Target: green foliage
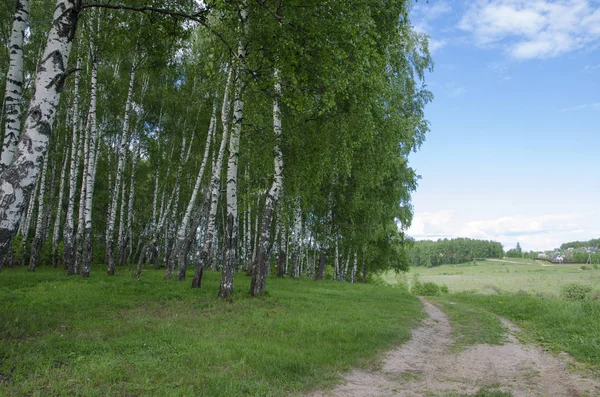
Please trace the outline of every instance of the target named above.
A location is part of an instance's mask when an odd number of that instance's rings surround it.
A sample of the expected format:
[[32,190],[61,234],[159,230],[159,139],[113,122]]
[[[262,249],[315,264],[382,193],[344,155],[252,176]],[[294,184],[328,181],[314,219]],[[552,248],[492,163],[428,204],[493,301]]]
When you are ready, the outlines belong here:
[[592,287],[588,285],[584,285],[577,283],[572,283],[564,285],[561,289],[560,294],[561,299],[568,301],[575,302],[583,302],[588,299],[589,295],[592,291]]
[[52,243],[51,239],[49,239],[44,242],[43,243],[40,255],[40,264],[43,266],[53,266],[53,250]]
[[577,241],[565,243],[561,244],[560,249],[562,250],[566,250],[570,248],[578,249],[579,248],[596,247],[600,247],[600,238],[596,239],[591,239],[588,241]]
[[[410,338],[410,330],[423,316],[419,301],[402,289],[368,285],[269,278],[269,299],[254,299],[238,293],[230,303],[216,299],[220,278],[218,273],[207,271],[201,289],[191,289],[188,282],[164,281],[162,271],[145,270],[142,279],[131,278],[131,269],[124,269],[111,278],[101,268],[93,267],[90,280],[65,276],[64,271],[43,267],[31,274],[20,267],[2,270],[0,282],[0,395],[109,395],[286,396],[325,386],[338,380],[337,374],[353,367],[374,365],[381,352]],[[250,282],[248,276],[237,274],[236,287],[245,292]]]
[[432,282],[421,282],[417,274],[413,278],[411,289],[411,294],[419,296],[438,296],[442,293],[448,293],[448,287],[444,285],[442,286]]
[[21,263],[23,255],[23,235],[19,234],[18,234],[12,238],[12,247],[13,263]]
[[411,265],[416,266],[425,266],[430,267],[445,264],[455,264],[470,261],[476,262],[476,258],[501,258],[503,254],[502,245],[498,242],[465,238],[457,238],[455,239],[440,239],[436,241],[425,240],[421,241],[415,241],[412,246],[408,249],[408,258]]

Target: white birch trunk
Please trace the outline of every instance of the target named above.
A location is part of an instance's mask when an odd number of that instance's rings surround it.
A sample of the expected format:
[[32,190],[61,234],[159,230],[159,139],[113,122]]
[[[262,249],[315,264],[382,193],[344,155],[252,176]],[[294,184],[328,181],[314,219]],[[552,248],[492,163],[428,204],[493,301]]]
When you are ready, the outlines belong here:
[[356,283],[357,267],[358,261],[357,252],[354,252],[354,258],[352,270],[351,275],[351,283]]
[[75,243],[74,247],[75,253],[75,274],[79,273],[81,269],[83,260],[83,247],[84,239],[86,192],[87,185],[86,184],[86,176],[89,159],[89,116],[86,120],[85,128],[80,129],[83,137],[83,145],[81,155],[83,160],[83,164],[82,168],[79,200],[78,221],[74,239]]
[[229,298],[233,293],[233,276],[238,258],[238,227],[239,229],[237,198],[237,179],[240,138],[243,120],[244,102],[243,97],[245,88],[245,84],[242,72],[246,55],[245,38],[248,32],[248,9],[246,1],[244,0],[241,6],[240,14],[240,24],[242,33],[238,45],[237,55],[238,61],[236,76],[233,123],[230,140],[228,165],[227,174],[227,213],[226,224],[223,248],[224,252],[221,277],[220,288],[218,296],[222,298]]
[[193,191],[177,234],[177,243],[175,251],[173,255],[178,257],[178,280],[180,281],[184,280],[186,276],[187,260],[188,253],[186,241],[187,236],[186,234],[191,215],[196,203],[198,193],[200,188],[210,151],[210,146],[214,132],[216,128],[216,119],[217,105],[215,101],[213,109],[205,146],[203,158],[195,183]]
[[344,266],[343,271],[340,278],[340,281],[346,281],[347,279],[347,274],[349,266],[351,251],[349,248],[346,258],[346,260]]
[[34,187],[42,165],[43,157],[46,153],[60,96],[63,89],[68,65],[68,61],[79,14],[79,0],[57,0],[52,23],[42,58],[41,58],[36,78],[34,95],[30,101],[23,129],[23,135],[18,144],[14,160],[11,164],[0,176],[0,257],[6,255],[11,247],[12,234],[16,230],[24,208],[24,203]]
[[41,176],[38,200],[38,207],[36,225],[33,243],[32,243],[30,255],[29,271],[35,271],[35,269],[38,265],[39,259],[39,253],[42,244],[43,230],[44,210],[45,188],[46,177],[48,165],[48,156],[45,156],[41,172]]
[[[120,190],[121,194],[120,200],[119,221],[119,226],[117,236],[117,257],[116,264],[120,266],[124,264],[123,261],[124,235],[125,231],[125,218],[127,210],[126,206],[127,202],[126,198],[127,194],[126,183],[124,178],[122,178]],[[125,169],[127,165],[127,159],[126,157],[123,171],[125,174]]]
[[252,276],[250,292],[252,296],[263,294],[266,282],[266,277],[268,269],[268,259],[267,255],[270,238],[270,230],[274,208],[283,189],[283,160],[281,148],[282,122],[279,101],[281,94],[281,85],[279,79],[279,71],[275,69],[275,94],[273,102],[273,125],[275,138],[274,161],[274,179],[266,198],[261,227],[260,238]]
[[59,243],[60,231],[62,220],[62,215],[64,196],[66,173],[67,168],[69,161],[69,154],[68,151],[63,160],[63,164],[60,176],[59,199],[58,197],[57,211],[53,231],[52,243],[53,249],[53,267],[57,268],[58,262],[58,247]]
[[0,172],[4,171],[12,162],[17,145],[21,127],[21,123],[22,111],[21,107],[23,84],[23,64],[24,54],[23,50],[25,33],[29,19],[29,0],[17,0],[10,39],[8,44],[9,54],[9,65],[6,77],[6,86],[4,99],[5,125],[4,138],[0,160]]
[[22,235],[22,252],[21,265],[25,266],[26,255],[28,239],[31,223],[33,216],[36,200],[37,202],[37,194],[39,190],[40,184],[40,179],[39,177],[36,183],[35,188],[31,196],[28,204],[27,215],[23,220]]
[[88,117],[89,137],[88,154],[87,169],[85,169],[85,182],[86,186],[85,193],[84,236],[83,245],[83,259],[82,264],[81,277],[88,278],[90,273],[92,254],[92,203],[95,178],[96,156],[96,132],[97,134],[96,111],[97,77],[98,73],[98,63],[97,56],[92,48],[92,67],[90,104]]
[[175,265],[175,257],[171,251],[171,228],[177,217],[179,199],[181,178],[183,170],[183,165],[187,162],[186,153],[186,137],[183,137],[180,155],[180,159],[176,176],[174,191],[174,204],[167,228],[165,230],[165,261],[167,264],[167,268],[165,276],[165,279],[171,279],[173,274]]
[[[135,174],[137,167],[139,159],[139,155],[140,147],[138,143],[137,150],[133,155],[131,174],[130,179],[130,183],[128,205],[129,210],[128,212],[126,226],[126,237],[125,246],[133,247],[133,233],[132,229],[133,219],[133,209],[135,193]],[[129,256],[132,254],[130,249]]]
[[115,267],[114,253],[115,249],[115,238],[114,233],[119,195],[119,190],[124,171],[125,156],[127,149],[128,137],[134,85],[136,69],[136,57],[134,56],[131,71],[127,97],[125,105],[125,110],[118,157],[117,172],[115,178],[115,183],[112,195],[110,210],[108,216],[106,234],[106,259],[108,264],[107,271],[107,275],[114,275]]
[[78,108],[79,96],[79,83],[80,77],[81,59],[78,59],[75,73],[74,96],[72,108],[73,114],[72,119],[73,135],[71,145],[71,152],[69,182],[69,192],[67,210],[63,235],[64,246],[63,255],[63,261],[69,275],[75,274],[75,265],[73,249],[74,226],[75,198],[77,186],[77,178],[79,171],[79,165],[80,159],[79,154],[82,148],[83,142],[83,135],[79,131],[79,112]]
[[192,283],[192,288],[199,288],[201,285],[203,271],[212,255],[218,205],[220,193],[221,172],[223,159],[226,146],[228,141],[230,105],[229,93],[233,78],[233,70],[230,64],[230,69],[224,93],[223,102],[221,112],[222,133],[221,142],[218,154],[212,170],[210,189],[210,202],[209,211],[206,228],[204,235],[202,247]]

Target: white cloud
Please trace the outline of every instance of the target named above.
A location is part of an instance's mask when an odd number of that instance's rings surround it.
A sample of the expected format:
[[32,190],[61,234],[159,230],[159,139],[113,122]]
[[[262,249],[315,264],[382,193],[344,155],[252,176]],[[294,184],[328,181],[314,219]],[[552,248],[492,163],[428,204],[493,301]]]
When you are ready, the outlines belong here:
[[480,0],[472,3],[459,23],[459,28],[472,33],[477,43],[482,46],[503,45],[511,56],[518,59],[550,58],[598,44],[600,40],[600,8],[597,1],[589,0],[567,0],[561,1],[539,0]]
[[555,248],[566,242],[600,237],[600,213],[572,213],[537,215],[509,216],[480,220],[461,219],[461,215],[449,210],[415,214],[411,228],[407,231],[407,235],[417,239],[430,239],[464,237],[500,241],[506,249],[513,248],[518,241],[525,250],[545,250]]
[[594,103],[593,103],[578,105],[561,109],[561,112],[567,112],[574,111],[591,109],[592,110],[600,110],[600,102],[596,102]]

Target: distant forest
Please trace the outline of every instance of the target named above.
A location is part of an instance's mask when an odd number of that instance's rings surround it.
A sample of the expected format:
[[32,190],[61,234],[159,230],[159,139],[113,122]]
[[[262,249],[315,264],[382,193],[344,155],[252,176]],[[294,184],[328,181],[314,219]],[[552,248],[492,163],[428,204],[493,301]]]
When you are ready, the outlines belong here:
[[588,241],[577,241],[569,242],[561,244],[560,249],[562,250],[566,250],[570,248],[574,248],[575,249],[579,248],[596,247],[600,246],[600,238],[596,239],[592,239]]
[[454,239],[440,239],[436,241],[427,240],[421,241],[415,241],[408,252],[409,262],[412,266],[436,266],[444,264],[453,264],[465,262],[480,258],[503,258],[503,248],[501,243],[493,241],[471,239],[467,238],[456,238]]

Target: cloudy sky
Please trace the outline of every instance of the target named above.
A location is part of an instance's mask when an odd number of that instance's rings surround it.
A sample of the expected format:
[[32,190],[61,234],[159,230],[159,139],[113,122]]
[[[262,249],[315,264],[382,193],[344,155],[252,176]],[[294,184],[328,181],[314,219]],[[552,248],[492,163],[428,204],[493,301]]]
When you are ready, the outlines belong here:
[[420,1],[412,9],[412,20],[416,29],[428,34],[436,70],[427,76],[426,84],[436,97],[426,109],[426,115],[431,124],[431,130],[421,150],[410,158],[411,165],[421,176],[418,190],[413,196],[414,220],[407,233],[417,239],[464,237],[491,239],[501,242],[507,250],[519,242],[525,250],[553,249],[563,242],[600,237],[600,0],[503,0]]

